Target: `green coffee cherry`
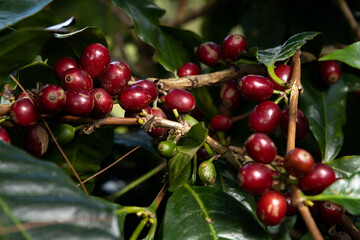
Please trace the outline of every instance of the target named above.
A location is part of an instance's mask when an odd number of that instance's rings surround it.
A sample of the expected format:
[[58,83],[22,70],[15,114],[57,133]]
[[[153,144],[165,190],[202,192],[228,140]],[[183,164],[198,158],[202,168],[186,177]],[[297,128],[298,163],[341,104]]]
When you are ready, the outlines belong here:
[[216,179],[216,169],[213,163],[212,164],[212,160],[208,160],[201,163],[198,168],[198,174],[201,181],[205,186],[208,185],[210,185],[214,183]]
[[158,144],[158,151],[162,157],[170,158],[175,154],[176,150],[176,144],[172,141],[163,141]]
[[72,141],[75,135],[76,129],[72,126],[68,124],[63,123],[58,125],[53,129],[53,133],[55,137],[59,143],[67,143],[71,141]]

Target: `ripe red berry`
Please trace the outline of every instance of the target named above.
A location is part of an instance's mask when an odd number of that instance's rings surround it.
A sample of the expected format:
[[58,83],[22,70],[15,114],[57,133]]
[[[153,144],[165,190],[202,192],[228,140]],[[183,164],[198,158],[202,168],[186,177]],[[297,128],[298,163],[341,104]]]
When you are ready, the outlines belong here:
[[90,76],[94,79],[99,77],[101,73],[110,62],[111,58],[110,59],[110,54],[107,48],[101,44],[97,43],[95,43],[87,46],[82,53],[79,63],[80,67],[81,68],[88,72]]
[[65,104],[66,97],[65,95],[65,91],[59,86],[52,84],[48,84],[43,87],[38,94],[36,100],[38,108],[39,106],[39,111],[44,114],[47,114],[52,115],[57,113],[61,111],[63,108]]
[[198,48],[196,53],[199,60],[203,63],[211,67],[214,67],[218,65],[221,58],[221,52],[220,48],[216,43],[212,42],[204,42],[206,43],[202,43]]
[[93,88],[93,81],[91,77],[85,70],[78,68],[72,68],[67,70],[63,73],[61,80],[62,84],[62,85],[65,90],[73,90],[82,89],[86,91],[91,91]]
[[230,81],[229,81],[224,84],[221,89],[220,96],[221,102],[225,108],[231,109],[236,108],[239,104],[241,100],[240,92],[238,88],[238,83],[236,80],[232,80]]
[[91,113],[94,106],[94,100],[93,95],[88,92],[84,90],[78,89],[80,90],[70,90],[66,91],[66,99],[64,109],[65,112],[71,115],[76,116],[85,116]]
[[72,68],[78,68],[78,64],[77,61],[70,57],[62,57],[58,59],[57,59],[55,63],[54,62],[53,70],[56,78],[60,81],[61,81],[62,76],[65,71]]
[[269,226],[273,226],[278,224],[282,221],[285,216],[286,212],[286,201],[283,195],[280,193],[276,191],[270,191],[266,193],[258,200],[257,204],[256,209],[257,216],[262,223]]
[[285,193],[284,195],[286,202],[287,207],[285,208],[287,209],[286,212],[286,216],[292,216],[298,213],[298,208],[294,206],[293,207],[292,200],[292,196],[290,192]]
[[118,98],[120,106],[126,111],[133,112],[138,112],[145,108],[150,104],[151,100],[151,96],[149,92],[144,88],[140,86],[136,85],[131,85],[133,86],[128,87]]
[[317,211],[317,219],[322,222],[329,225],[340,223],[343,212],[343,211],[342,207],[334,203],[327,201],[322,201],[319,205]]
[[240,81],[239,82],[240,95],[247,100],[260,102],[268,99],[272,96],[273,92],[273,86],[269,79],[266,78],[262,76],[256,75],[247,75],[243,77],[242,77]]
[[131,71],[128,65],[122,62],[115,61],[117,62],[113,62],[106,66],[106,67],[102,73],[100,79],[100,86],[108,92],[111,96],[120,95],[127,88],[129,80],[131,79]]
[[159,93],[157,84],[154,83],[154,82],[147,80],[139,80],[134,83],[134,85],[136,85],[140,86],[144,88],[150,93],[151,97],[151,101],[153,101],[158,97],[158,93]]
[[250,129],[255,132],[261,132],[267,134],[271,132],[275,129],[278,124],[280,120],[281,111],[279,107],[274,103],[270,101],[265,101],[260,103],[252,110],[252,111],[248,119],[248,124]]
[[230,116],[226,115],[216,115],[211,121],[211,125],[214,131],[226,131],[230,129],[232,125],[231,118]]
[[[157,127],[150,130],[152,131],[146,133],[150,136],[154,138],[160,138],[164,137],[167,132],[168,129],[166,128]],[[155,116],[156,118],[161,119],[167,119],[167,117],[164,112],[160,108],[156,107],[152,107],[154,108],[151,108],[151,114]]]
[[94,101],[94,107],[91,113],[91,115],[98,117],[103,117],[107,115],[112,111],[113,107],[113,100],[110,94],[104,89],[100,88],[96,88],[91,91],[90,94],[93,95]]
[[29,93],[27,92],[21,92],[16,98],[16,100],[18,100],[22,98],[30,98],[31,97]]
[[275,158],[277,154],[277,149],[272,139],[265,134],[261,133],[255,133],[248,137],[248,138],[245,143],[245,147],[248,154],[253,160],[260,163],[267,164],[273,161]]
[[310,195],[315,195],[320,193],[326,188],[332,184],[336,179],[335,173],[331,167],[325,164],[321,163],[316,163],[310,171],[305,177],[299,179],[299,186],[300,188],[305,194]]
[[151,114],[151,107],[148,106],[143,109],[137,112],[135,112],[125,111],[124,117],[131,118],[136,118],[138,116],[144,116],[143,111],[144,110],[148,113],[146,114]]
[[245,37],[239,34],[233,34],[228,36],[222,41],[221,48],[222,57],[225,61],[230,62],[240,59],[241,55],[241,54],[246,48],[246,42]]
[[10,136],[9,135],[5,128],[4,128],[0,126],[0,141],[10,144],[11,142]]
[[27,152],[28,152],[35,156],[42,156],[47,151],[49,142],[49,137],[47,132],[43,126],[39,125],[34,125],[30,127],[25,129],[24,138],[24,146]]
[[248,193],[255,195],[262,194],[270,190],[272,186],[272,182],[273,178],[272,175],[271,170],[266,167],[262,164],[258,163],[249,163],[242,167],[239,171],[237,175],[238,182],[241,189]]
[[[274,70],[275,73],[285,84],[290,81],[292,73],[292,67],[288,65],[278,65]],[[268,75],[268,77],[271,81],[275,90],[284,91],[286,88],[287,87],[283,87],[278,84]]]
[[21,98],[11,105],[10,113],[9,114],[13,123],[21,127],[28,127],[35,124],[39,121],[40,117],[40,116],[37,109],[36,109],[34,105],[29,98]]
[[190,62],[188,62],[184,64],[177,69],[177,76],[180,77],[190,76],[194,75],[198,75],[200,74],[200,70],[198,66],[194,63]]
[[168,93],[165,98],[165,103],[168,108],[173,109],[177,109],[177,110],[180,114],[183,113],[187,113],[191,111],[195,108],[195,99],[191,93],[185,90],[181,89],[173,89],[168,92]]
[[314,164],[314,160],[311,154],[307,151],[301,148],[295,148],[286,153],[284,160],[284,167],[287,173],[293,176],[297,177],[301,177],[306,175],[312,168]]
[[335,83],[340,80],[341,74],[341,70],[340,66],[338,62],[334,60],[330,60],[326,61],[322,61],[318,62],[318,70],[322,81],[327,84],[331,84]]
[[[296,135],[295,137],[296,141],[301,141],[305,139],[309,131],[309,124],[308,120],[302,111],[298,107],[297,111],[296,122]],[[284,135],[287,137],[288,133],[289,115],[289,108],[285,108],[281,113],[280,123],[280,127]]]

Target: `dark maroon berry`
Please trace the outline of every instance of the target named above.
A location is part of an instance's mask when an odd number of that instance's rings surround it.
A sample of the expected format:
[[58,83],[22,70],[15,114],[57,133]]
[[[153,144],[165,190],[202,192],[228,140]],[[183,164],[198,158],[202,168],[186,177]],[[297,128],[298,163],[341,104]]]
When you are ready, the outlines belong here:
[[35,124],[39,121],[40,117],[39,113],[30,99],[31,98],[22,98],[13,103],[12,105],[9,114],[13,123],[21,127],[27,127]]
[[[292,67],[288,65],[278,65],[274,70],[275,73],[285,84],[289,82],[291,78],[292,72]],[[270,79],[273,85],[274,90],[284,91],[286,88],[287,87],[283,87],[278,84],[268,75],[268,79]]]
[[151,101],[153,101],[158,97],[158,93],[159,93],[157,84],[154,83],[154,82],[147,80],[139,80],[134,83],[134,85],[136,85],[140,86],[144,88],[150,93],[151,97]]
[[180,114],[183,113],[187,113],[191,111],[195,108],[195,99],[191,93],[185,90],[181,89],[173,89],[168,92],[168,93],[165,98],[165,103],[168,108],[173,109],[177,109],[177,110]]
[[266,78],[262,76],[256,75],[247,75],[243,77],[242,77],[240,81],[239,82],[240,95],[247,100],[260,102],[268,99],[272,96],[273,92],[273,86],[269,79]]
[[235,61],[241,58],[241,54],[246,48],[246,42],[245,37],[239,34],[233,34],[228,36],[223,40],[221,47],[222,58],[226,61],[229,62]]
[[231,118],[230,116],[226,115],[216,115],[211,121],[211,125],[214,131],[226,131],[230,129],[232,125]]
[[31,97],[29,93],[27,92],[21,92],[16,98],[16,100],[18,100],[22,98],[30,98]]
[[128,83],[131,78],[131,71],[128,65],[122,62],[115,61],[108,65],[102,73],[100,79],[100,84],[101,88],[102,88],[109,92],[109,94],[113,96],[118,95],[120,95],[127,87]]
[[[308,120],[302,111],[298,108],[297,110],[296,125],[296,135],[295,137],[296,141],[301,141],[305,139],[309,131],[309,124]],[[286,108],[281,112],[280,127],[284,135],[287,137],[288,133],[289,115],[289,108]]]
[[85,116],[90,114],[91,113],[94,106],[94,99],[93,95],[86,91],[81,89],[79,90],[70,90],[66,91],[66,100],[64,108],[64,111],[69,114],[75,116]]
[[[154,138],[160,138],[164,137],[167,132],[167,128],[156,127],[156,128],[151,129],[151,131],[147,132],[148,134],[149,135]],[[162,119],[167,119],[167,117],[163,111],[159,108],[157,107],[153,107],[151,110],[151,114],[155,116],[155,118]]]
[[335,174],[332,168],[329,166],[325,164],[320,163],[316,163],[310,171],[305,177],[299,179],[299,186],[300,188],[305,194],[310,195],[315,195],[320,193],[326,188],[332,184],[336,179]]
[[62,76],[65,71],[72,68],[77,68],[79,67],[77,61],[70,57],[62,57],[58,59],[55,61],[53,68],[55,76],[60,82],[62,77]]
[[0,141],[10,144],[11,142],[10,136],[9,135],[5,128],[4,128],[0,126]]
[[94,79],[99,77],[101,73],[110,62],[111,58],[110,59],[110,54],[107,48],[101,44],[97,43],[95,43],[87,46],[82,53],[79,63],[80,67],[81,68],[88,72],[90,76]]
[[271,163],[275,158],[277,154],[277,149],[272,139],[265,134],[261,133],[254,133],[246,140],[245,147],[248,154],[254,161],[265,164]]
[[339,223],[341,220],[341,216],[342,218],[343,211],[342,207],[334,203],[327,201],[322,201],[317,210],[317,219],[322,222],[326,224],[331,225]]
[[326,61],[322,61],[318,62],[318,70],[322,81],[327,84],[331,84],[335,83],[340,80],[341,74],[341,70],[340,66],[338,62],[334,60],[330,60]]
[[205,147],[203,146],[202,145],[196,153],[197,157],[197,158],[199,162],[205,161],[209,156],[209,154]]
[[47,151],[49,142],[49,137],[47,132],[43,126],[39,125],[35,125],[28,128],[26,128],[24,135],[24,147],[26,151],[37,157],[42,156]]
[[91,115],[98,117],[103,117],[107,115],[112,111],[113,107],[113,100],[110,94],[104,89],[100,88],[95,88],[97,89],[94,89],[90,92],[94,99],[94,107],[91,113]]
[[221,59],[221,52],[220,48],[216,43],[212,42],[204,42],[206,43],[202,43],[198,48],[196,53],[199,60],[206,65],[213,67],[217,66],[220,62],[219,62]]
[[266,167],[262,164],[258,163],[249,163],[242,167],[239,171],[237,175],[238,182],[241,189],[250,194],[255,195],[262,194],[270,190],[272,186],[273,177],[272,176],[271,170]]
[[49,84],[44,86],[38,94],[36,99],[37,105],[38,106],[41,113],[46,114],[52,115],[57,113],[61,111],[63,108],[65,104],[66,97],[65,95],[65,91],[59,86],[53,84]]
[[286,207],[287,207],[285,198],[282,194],[276,191],[270,191],[266,193],[258,200],[257,204],[256,209],[257,216],[261,222],[268,226],[273,226],[278,224],[282,221],[285,216],[286,212]]
[[261,132],[267,134],[273,131],[279,123],[281,114],[281,110],[280,109],[276,104],[270,101],[266,101],[259,103],[252,111],[248,119],[248,124],[250,129],[255,132]]
[[236,108],[239,104],[241,100],[240,92],[238,88],[238,83],[236,80],[232,80],[230,81],[229,81],[223,85],[221,90],[220,95],[221,102],[225,108],[231,109]]
[[93,88],[93,81],[91,77],[85,70],[78,68],[72,68],[65,71],[62,76],[62,85],[65,90],[73,90],[82,89],[86,91],[91,91]]
[[126,111],[133,112],[138,112],[145,108],[150,104],[151,100],[151,96],[149,92],[144,88],[140,86],[136,85],[131,85],[133,86],[128,87],[118,98],[120,106]]
[[286,216],[292,216],[297,214],[298,212],[298,208],[294,206],[293,207],[292,200],[292,196],[290,192],[285,193],[284,195],[286,202],[287,207],[285,208],[287,209],[286,212]]
[[195,75],[199,75],[200,74],[200,70],[198,66],[194,63],[190,62],[184,64],[177,69],[177,76],[179,77],[183,77]]
[[307,151],[301,148],[295,148],[286,153],[285,157],[284,158],[284,167],[287,173],[293,176],[297,177],[301,177],[306,175],[312,168],[314,164],[314,159],[311,154]]

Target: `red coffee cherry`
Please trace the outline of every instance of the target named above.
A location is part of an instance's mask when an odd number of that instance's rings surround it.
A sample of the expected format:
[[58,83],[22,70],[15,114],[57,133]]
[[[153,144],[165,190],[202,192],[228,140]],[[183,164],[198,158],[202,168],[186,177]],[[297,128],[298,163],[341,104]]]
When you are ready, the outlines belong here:
[[287,205],[286,210],[287,208],[286,212],[286,216],[292,216],[297,214],[298,212],[298,208],[293,206],[292,203],[292,196],[290,192],[285,193],[284,195],[286,202],[286,207]]
[[111,58],[110,59],[110,54],[107,48],[101,44],[97,43],[95,43],[87,46],[82,53],[79,63],[80,67],[81,68],[88,72],[90,76],[94,79],[99,77],[101,73],[110,62]]
[[16,100],[18,100],[22,98],[31,98],[30,94],[27,92],[21,92],[16,98]]
[[326,188],[332,184],[336,179],[335,173],[331,167],[325,164],[321,163],[316,163],[310,171],[305,177],[299,179],[299,186],[300,188],[305,194],[310,195],[315,195],[320,193]]
[[10,144],[11,142],[10,136],[9,135],[5,128],[4,128],[0,126],[0,141]]
[[110,94],[104,89],[100,88],[95,88],[97,89],[94,89],[89,93],[93,96],[94,100],[94,107],[91,113],[91,115],[98,117],[103,117],[109,115],[113,108],[113,100]]
[[212,42],[204,42],[206,43],[202,43],[198,48],[196,53],[199,60],[203,63],[208,66],[213,67],[217,66],[220,62],[219,62],[221,58],[221,52],[220,48],[216,43]]
[[214,131],[226,131],[230,129],[232,125],[231,118],[230,116],[226,115],[216,115],[211,121],[211,125]]
[[262,194],[270,190],[272,186],[272,182],[273,178],[272,175],[271,170],[266,167],[262,164],[258,163],[251,163],[244,165],[239,171],[237,175],[238,182],[241,189],[250,194],[255,195]]
[[136,118],[138,116],[144,116],[143,111],[144,110],[148,113],[146,114],[151,114],[151,107],[148,106],[143,109],[137,112],[135,112],[125,111],[124,117],[131,118]]
[[37,96],[36,101],[38,108],[39,106],[39,111],[44,114],[54,115],[62,110],[65,104],[66,97],[65,95],[65,91],[59,86],[52,84],[46,84],[40,91]]
[[225,108],[232,109],[236,108],[239,104],[241,100],[240,92],[238,88],[238,83],[236,80],[232,80],[227,82],[222,86],[222,88],[220,94],[221,103],[222,103]]
[[122,62],[121,62],[115,61],[117,62],[113,62],[106,66],[106,67],[102,73],[100,79],[100,86],[108,92],[111,96],[119,95],[124,92],[128,85],[128,83],[131,78],[131,71],[128,65]]
[[[290,81],[292,73],[292,67],[288,65],[279,65],[275,67],[274,71],[275,73],[285,84]],[[268,79],[272,82],[274,90],[284,91],[286,88],[287,87],[283,87],[278,84],[268,75]]]
[[28,127],[35,124],[39,121],[40,117],[40,116],[37,109],[36,109],[34,105],[29,98],[21,98],[11,105],[10,113],[9,114],[12,121],[15,125],[22,127]]
[[153,101],[158,97],[158,93],[159,93],[157,84],[154,83],[154,82],[147,80],[139,80],[134,83],[134,85],[136,85],[140,86],[144,88],[150,93],[151,97],[151,101]]
[[120,106],[126,111],[133,112],[138,112],[145,108],[150,104],[151,100],[151,96],[149,92],[144,88],[140,86],[136,85],[131,85],[133,86],[128,87],[118,98]]
[[255,132],[261,132],[267,134],[271,132],[275,129],[278,124],[280,120],[281,111],[279,107],[274,103],[270,101],[265,101],[260,103],[252,110],[252,111],[248,119],[248,124],[250,129]]
[[272,139],[265,134],[261,133],[254,133],[246,140],[245,145],[246,151],[247,153],[254,161],[265,164],[271,163],[276,157],[277,153],[277,149]]
[[38,157],[41,156],[47,152],[49,141],[49,137],[47,132],[43,126],[39,125],[34,125],[30,127],[25,129],[24,136],[24,147],[26,151],[33,155]]
[[198,75],[200,74],[200,70],[198,66],[194,63],[190,62],[184,64],[177,69],[177,76],[180,77],[190,76],[194,75]]
[[[309,124],[308,120],[300,108],[297,109],[296,124],[296,135],[295,137],[296,141],[301,141],[305,139],[309,131]],[[288,133],[289,115],[289,108],[285,108],[281,113],[280,123],[280,127],[284,135],[287,137]]]
[[241,55],[241,54],[246,48],[246,42],[245,37],[239,34],[233,34],[228,36],[222,41],[221,48],[222,57],[225,61],[230,62],[236,61],[236,60],[240,59]]
[[287,173],[291,175],[296,177],[300,177],[304,176],[311,170],[314,165],[314,160],[311,154],[307,151],[301,148],[295,148],[286,153],[284,160],[284,167]]
[[61,58],[57,59],[55,63],[54,62],[53,70],[56,78],[60,81],[61,81],[62,76],[65,71],[72,68],[77,68],[79,67],[77,61],[74,59],[70,57],[59,57]]
[[195,108],[195,99],[191,93],[185,90],[181,89],[173,89],[168,92],[168,93],[165,98],[165,103],[168,108],[173,109],[177,109],[177,110],[180,114],[185,113],[187,113],[191,111]]
[[342,74],[340,66],[338,62],[334,60],[329,60],[327,61],[319,61],[318,64],[318,70],[322,81],[327,84],[332,84],[338,82]]
[[61,80],[63,88],[66,90],[73,90],[82,89],[86,91],[91,91],[93,88],[93,81],[91,77],[85,70],[78,68],[72,68],[65,71],[62,76],[62,80]]
[[256,209],[257,216],[262,223],[269,226],[273,226],[278,224],[282,221],[285,216],[286,212],[286,201],[283,195],[280,193],[276,191],[270,191],[266,193],[258,200],[257,204]]
[[[160,138],[164,137],[167,132],[168,129],[166,128],[157,127],[150,130],[152,131],[146,133],[150,136],[153,138]],[[155,116],[156,118],[163,119],[167,119],[167,117],[163,111],[159,108],[158,107],[154,107],[152,108],[151,109],[151,114]]]
[[322,201],[318,207],[317,212],[317,219],[322,222],[326,224],[331,225],[339,223],[341,221],[341,217],[343,213],[343,211],[342,207],[334,203],[327,201]]
[[251,101],[258,101],[256,102],[264,101],[268,99],[272,96],[273,92],[273,86],[269,79],[266,78],[262,76],[256,75],[247,75],[243,77],[242,77],[240,81],[239,82],[240,95],[244,98]]
[[94,106],[94,100],[93,95],[86,91],[81,89],[77,90],[69,90],[65,92],[66,96],[65,106],[64,107],[64,111],[69,114],[75,116],[85,116],[90,114],[91,113]]

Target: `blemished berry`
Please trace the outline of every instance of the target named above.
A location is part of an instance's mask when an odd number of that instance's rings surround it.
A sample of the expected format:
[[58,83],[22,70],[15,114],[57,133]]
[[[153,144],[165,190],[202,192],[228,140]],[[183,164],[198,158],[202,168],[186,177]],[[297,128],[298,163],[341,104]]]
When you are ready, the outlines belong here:
[[216,179],[216,169],[214,164],[209,160],[205,161],[204,161],[199,165],[198,170],[199,179],[205,186],[210,185],[214,183]]
[[106,66],[100,77],[100,86],[108,92],[111,96],[120,95],[126,89],[131,78],[131,71],[128,65],[122,62],[115,61]]
[[241,54],[246,48],[246,42],[245,37],[239,34],[231,34],[224,39],[221,45],[221,49],[222,57],[225,61],[230,62],[240,59],[241,55]]
[[262,164],[258,163],[250,163],[245,165],[238,171],[237,178],[240,188],[244,191],[253,195],[263,194],[271,189],[272,185],[273,178],[272,175],[271,170],[266,167]]
[[49,136],[45,128],[40,125],[33,125],[33,126],[26,128],[24,134],[24,146],[27,152],[28,152],[33,155],[38,157],[41,156],[47,152],[49,141]]
[[21,98],[11,105],[10,113],[9,114],[12,121],[15,125],[22,127],[28,127],[35,124],[39,121],[40,117],[38,111],[30,99],[31,98]]
[[[300,108],[297,109],[296,124],[296,132],[295,137],[296,141],[300,142],[306,138],[309,131],[309,124],[308,120]],[[285,108],[287,109],[282,110],[281,114],[280,123],[280,127],[284,135],[287,137],[288,133],[289,115],[289,108]]]
[[5,128],[4,129],[1,125],[0,128],[0,141],[10,144],[11,142],[10,136],[9,135]]
[[255,107],[252,111],[248,119],[248,124],[250,129],[255,132],[261,132],[267,134],[273,131],[277,126],[279,124],[281,115],[281,111],[277,104],[271,101],[264,101],[255,106]]
[[181,89],[173,89],[168,92],[168,93],[165,98],[165,103],[168,108],[173,109],[177,109],[177,110],[180,114],[183,113],[187,113],[191,111],[195,108],[195,99],[191,93],[185,90]]
[[176,144],[175,142],[168,140],[167,141],[163,141],[158,144],[157,148],[160,155],[166,158],[170,158],[175,154],[177,145]]
[[[149,136],[153,137],[154,138],[160,138],[164,137],[167,132],[168,129],[166,128],[156,127],[152,129],[150,130],[152,131],[147,132]],[[155,107],[151,108],[151,114],[155,116],[155,118],[162,119],[167,119],[167,117],[163,111],[158,107]]]
[[91,77],[85,70],[78,68],[73,68],[66,70],[63,74],[61,80],[62,85],[65,90],[73,90],[82,89],[86,91],[91,91],[93,88],[93,81]]
[[265,164],[271,163],[276,157],[277,153],[277,149],[274,143],[270,137],[265,134],[261,133],[255,133],[248,137],[248,138],[245,143],[246,152],[254,161]]
[[292,216],[297,214],[298,212],[298,208],[294,206],[293,207],[292,200],[292,196],[290,192],[285,193],[284,195],[286,202],[287,208],[286,212],[286,216]]
[[213,67],[217,66],[220,62],[221,58],[221,50],[220,48],[216,43],[212,42],[204,42],[206,43],[202,43],[198,48],[196,53],[199,60],[203,63],[208,66]]
[[257,216],[262,223],[269,226],[273,226],[278,224],[282,221],[285,216],[286,212],[286,206],[287,208],[285,197],[280,193],[276,191],[270,191],[266,193],[258,200],[256,208],[256,212]]
[[96,88],[91,91],[90,94],[93,95],[94,101],[94,107],[91,113],[91,115],[95,116],[96,117],[102,117],[106,116],[111,113],[111,112],[113,108],[113,100],[110,94],[104,89],[100,88]]
[[110,54],[107,48],[101,44],[99,43],[95,43],[87,46],[82,53],[79,63],[80,67],[81,68],[88,72],[90,76],[94,79],[95,79],[99,77],[101,73],[110,62],[111,59]]
[[258,75],[247,75],[243,77],[242,77],[239,82],[239,87],[240,95],[244,98],[251,101],[255,101],[257,102],[264,101],[268,99],[272,96],[274,90],[273,85],[270,80],[262,76]]
[[232,125],[231,117],[227,115],[216,115],[211,121],[211,125],[214,131],[226,131],[230,129]]
[[318,207],[317,212],[317,219],[322,222],[329,225],[340,223],[343,212],[343,211],[342,207],[337,204],[327,201],[321,201],[321,202]]
[[129,87],[118,97],[119,103],[119,104],[125,111],[134,112],[138,112],[145,108],[150,104],[151,100],[151,96],[149,92],[144,88],[140,86],[136,85],[133,85]]
[[[279,65],[275,67],[274,71],[275,73],[285,84],[289,82],[291,78],[292,72],[292,67],[288,65]],[[283,87],[278,84],[268,75],[268,77],[272,83],[273,85],[274,90],[284,91],[286,88],[287,87]]]
[[192,62],[188,62],[184,64],[177,69],[177,76],[180,77],[184,77],[189,76],[198,75],[200,74],[200,70],[198,66],[194,63]]
[[310,195],[315,195],[320,193],[326,188],[332,184],[336,179],[335,173],[331,167],[325,164],[321,163],[316,163],[313,167],[305,177],[299,179],[299,186],[300,188],[305,194]]
[[291,175],[296,177],[300,177],[304,176],[311,170],[314,165],[314,159],[312,155],[307,151],[305,149],[299,148],[295,148],[286,153],[286,154],[284,158],[284,167],[287,173]]
[[52,115],[57,113],[61,111],[63,108],[65,104],[66,97],[65,95],[65,91],[59,86],[52,84],[46,84],[40,91],[37,96],[36,101],[37,105],[39,109],[40,113]]
[[85,116],[90,114],[91,113],[94,106],[94,99],[93,95],[86,91],[81,89],[77,90],[69,90],[65,92],[66,96],[66,100],[64,108],[64,111],[68,114],[75,116]]
[[54,127],[54,129],[52,129],[54,135],[57,141],[61,144],[67,143],[73,140],[73,139],[75,135],[76,129],[72,126],[69,124],[63,123]]
[[57,59],[55,63],[54,62],[53,70],[56,78],[60,81],[61,81],[62,76],[65,71],[72,68],[77,68],[79,67],[77,61],[74,59],[70,57],[59,57],[61,58]]
[[221,102],[225,108],[231,109],[236,108],[239,104],[241,100],[241,97],[240,92],[238,88],[238,83],[236,80],[232,80],[227,82],[222,86],[221,90],[220,95]]
[[338,82],[341,76],[342,72],[340,66],[338,62],[334,60],[329,60],[325,61],[319,61],[318,64],[318,69],[320,77],[323,82],[327,84],[332,84]]
[[154,83],[154,82],[147,80],[139,80],[134,83],[134,85],[136,85],[140,86],[144,88],[150,93],[151,97],[151,101],[154,101],[158,96],[159,90],[157,84]]

